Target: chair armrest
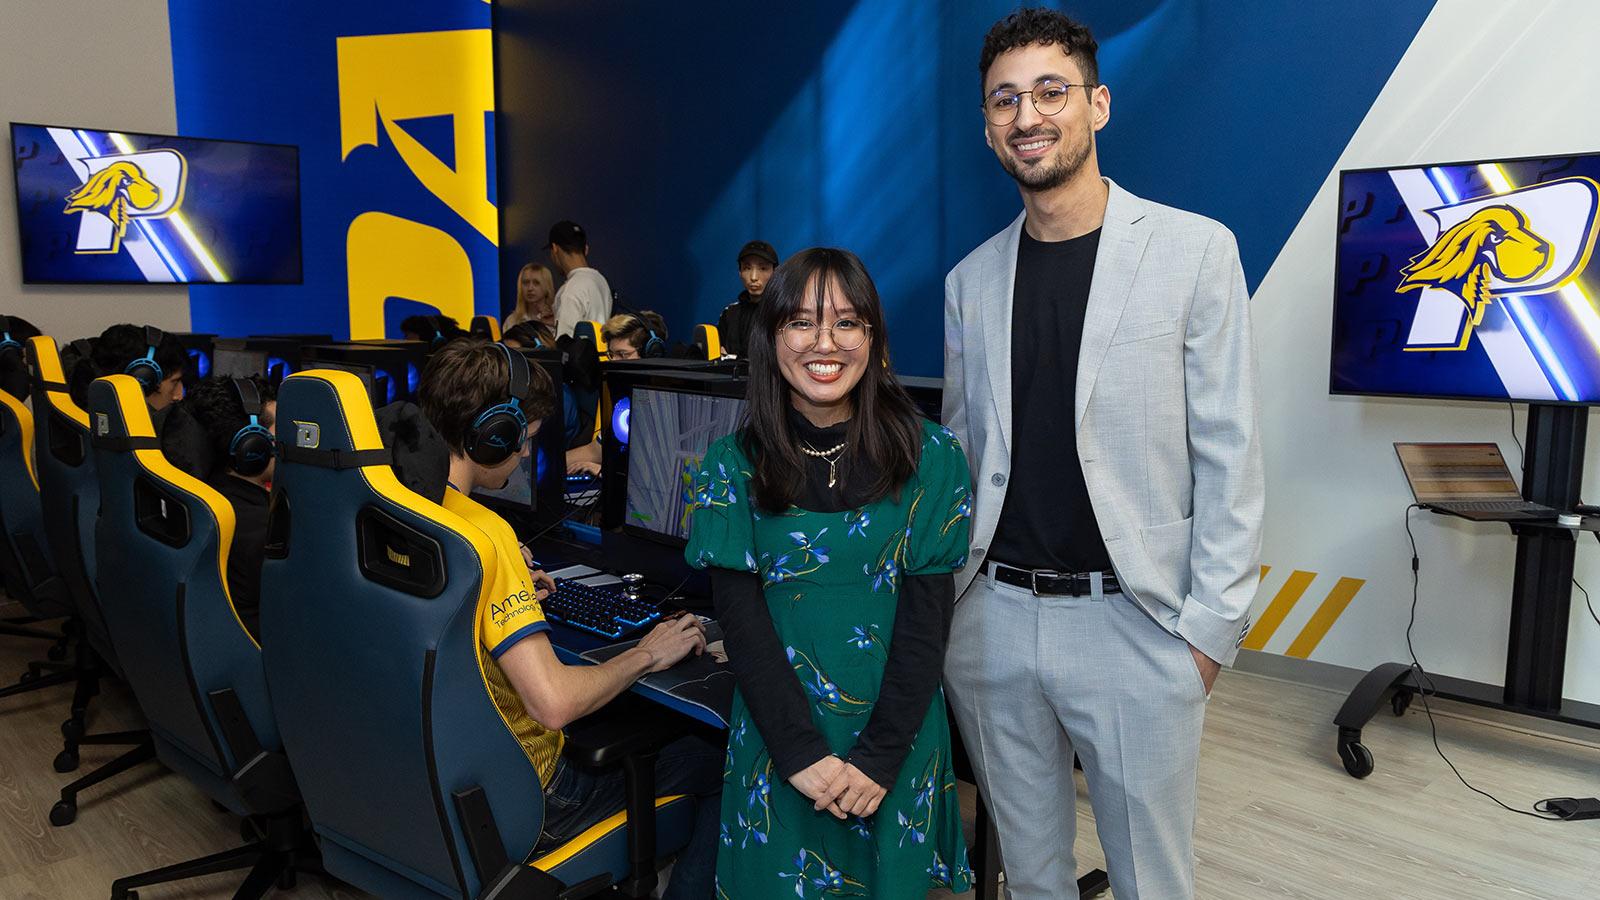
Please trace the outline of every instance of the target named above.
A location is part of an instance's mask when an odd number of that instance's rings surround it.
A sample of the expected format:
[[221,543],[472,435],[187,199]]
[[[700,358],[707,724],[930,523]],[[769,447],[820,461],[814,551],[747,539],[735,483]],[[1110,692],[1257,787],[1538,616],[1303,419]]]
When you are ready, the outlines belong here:
[[696,723],[679,713],[630,693],[625,693],[600,710],[573,723],[566,730],[565,755],[572,761],[589,768],[605,768],[620,764],[629,757],[654,753],[673,741],[690,733]]

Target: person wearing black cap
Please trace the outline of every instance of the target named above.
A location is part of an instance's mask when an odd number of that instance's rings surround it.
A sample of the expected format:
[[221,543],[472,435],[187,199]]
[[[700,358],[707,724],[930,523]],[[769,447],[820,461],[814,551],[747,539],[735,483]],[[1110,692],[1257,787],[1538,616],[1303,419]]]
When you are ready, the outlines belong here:
[[611,315],[612,293],[608,283],[602,274],[590,267],[587,258],[589,247],[584,229],[575,222],[564,220],[551,227],[548,249],[551,261],[563,273],[565,280],[555,294],[556,328],[557,337],[571,336],[577,323],[581,321],[605,322]]
[[778,254],[771,244],[760,240],[752,240],[743,246],[737,258],[738,268],[744,288],[734,303],[728,305],[720,315],[717,327],[724,354],[741,357],[746,355],[748,332],[758,316],[759,302],[767,284],[779,262]]

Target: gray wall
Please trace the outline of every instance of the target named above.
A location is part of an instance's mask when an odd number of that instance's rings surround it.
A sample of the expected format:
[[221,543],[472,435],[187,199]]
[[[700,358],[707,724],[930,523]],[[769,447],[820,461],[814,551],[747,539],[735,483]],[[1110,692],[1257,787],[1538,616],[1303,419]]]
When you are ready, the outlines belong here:
[[[0,0],[0,103],[0,123],[18,121],[174,134],[176,124],[167,1],[163,0]],[[109,325],[127,320],[175,331],[188,330],[190,320],[187,287],[22,285],[13,178],[0,178],[0,312],[22,316],[59,341],[97,334]]]

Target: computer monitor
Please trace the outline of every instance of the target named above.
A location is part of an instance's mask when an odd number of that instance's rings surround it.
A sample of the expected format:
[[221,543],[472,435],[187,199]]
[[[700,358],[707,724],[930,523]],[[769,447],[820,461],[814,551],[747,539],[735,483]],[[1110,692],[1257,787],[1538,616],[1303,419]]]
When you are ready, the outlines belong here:
[[1330,373],[1330,393],[1578,404],[1600,404],[1600,272],[1590,265],[1600,207],[1600,153],[1354,170],[1340,172]]
[[214,342],[210,372],[218,376],[227,377],[247,377],[264,375],[267,370],[268,359],[266,352],[246,348],[242,341],[224,339]]
[[414,400],[420,383],[420,376],[426,362],[426,346],[419,342],[398,342],[391,344],[376,344],[362,342],[326,343],[304,347],[302,351],[302,363],[308,368],[330,360],[369,365],[388,387],[380,406],[399,401]]
[[897,379],[910,396],[924,417],[936,423],[942,423],[942,402],[943,384],[942,379],[920,376],[897,375]]
[[186,392],[191,391],[197,386],[198,382],[212,374],[214,342],[217,335],[211,334],[187,333],[171,333],[184,348],[188,361],[185,370],[183,381]]
[[687,487],[712,442],[740,428],[746,411],[745,381],[707,372],[660,372],[612,373],[606,383],[616,402],[603,427],[604,450],[602,500],[603,512],[602,525],[675,545],[681,545],[689,538]]
[[386,404],[380,401],[386,394],[388,389],[387,378],[378,378],[373,367],[369,365],[330,360],[319,360],[307,366],[307,370],[316,369],[325,369],[352,373],[361,378],[367,394],[375,409]]

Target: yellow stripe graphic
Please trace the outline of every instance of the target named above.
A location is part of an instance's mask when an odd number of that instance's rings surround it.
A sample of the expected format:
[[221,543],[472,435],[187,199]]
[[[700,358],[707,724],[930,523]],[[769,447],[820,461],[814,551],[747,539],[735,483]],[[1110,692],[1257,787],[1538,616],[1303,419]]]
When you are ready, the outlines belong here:
[[1316,572],[1294,570],[1269,604],[1260,618],[1252,628],[1241,646],[1245,649],[1262,650],[1315,578]]
[[1304,659],[1311,654],[1365,583],[1364,579],[1342,577],[1337,583],[1287,650],[1285,656]]

